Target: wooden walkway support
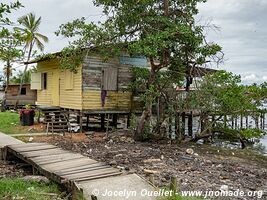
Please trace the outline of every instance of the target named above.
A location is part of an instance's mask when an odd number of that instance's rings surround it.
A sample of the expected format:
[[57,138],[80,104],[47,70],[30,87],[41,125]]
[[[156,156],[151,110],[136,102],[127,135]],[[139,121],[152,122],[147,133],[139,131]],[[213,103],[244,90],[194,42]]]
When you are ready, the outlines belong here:
[[[98,162],[80,154],[64,150],[54,145],[43,143],[24,143],[16,141],[5,147],[6,154],[5,159],[8,159],[14,156],[33,166],[33,171],[43,175],[52,180],[60,184],[75,195],[78,194],[83,193],[88,200],[92,199],[92,193],[95,189],[103,191],[107,189],[111,190],[121,190],[121,188],[130,191],[137,190],[137,194],[141,194],[141,190],[146,189],[152,192],[156,189],[155,188],[135,174],[127,174],[116,168],[110,166],[104,163]],[[141,196],[134,196],[129,200],[155,200],[157,197],[149,197],[145,198]],[[97,200],[103,200],[107,199],[112,200],[121,200],[125,197],[120,198],[116,197],[109,197],[97,196]],[[11,138],[10,136],[6,136]]]

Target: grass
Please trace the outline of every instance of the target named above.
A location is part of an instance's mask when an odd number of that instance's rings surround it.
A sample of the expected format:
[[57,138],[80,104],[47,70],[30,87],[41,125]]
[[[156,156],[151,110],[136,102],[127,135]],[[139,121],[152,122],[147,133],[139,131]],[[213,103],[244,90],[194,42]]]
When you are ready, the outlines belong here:
[[21,179],[15,178],[17,179],[2,178],[4,179],[0,179],[0,199],[7,200],[19,199],[36,200],[36,199],[41,200],[49,200],[56,199],[60,196],[60,192],[58,186],[55,184],[45,184],[39,183],[32,181],[24,181]]
[[6,134],[18,134],[22,132],[22,131],[16,128],[19,124],[19,115],[18,113],[4,112],[0,112],[0,132],[2,132]]
[[42,124],[36,124],[32,126],[21,126],[20,123],[19,115],[20,114],[8,111],[6,112],[0,112],[0,132],[2,132],[6,134],[19,134],[34,133],[45,132],[44,128],[43,128]]

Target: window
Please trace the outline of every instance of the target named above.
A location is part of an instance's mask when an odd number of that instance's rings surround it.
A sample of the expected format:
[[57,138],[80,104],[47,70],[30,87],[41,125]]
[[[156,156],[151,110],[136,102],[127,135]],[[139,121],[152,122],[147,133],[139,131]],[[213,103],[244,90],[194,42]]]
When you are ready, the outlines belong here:
[[26,88],[21,88],[21,95],[26,95]]
[[46,90],[47,88],[47,73],[42,73],[42,90]]
[[118,69],[113,67],[108,67],[110,68],[104,68],[102,71],[102,89],[104,90],[117,91],[118,89]]
[[73,89],[73,72],[72,72],[69,70],[65,70],[65,78],[64,76],[65,80],[65,88],[66,90],[70,90]]
[[38,72],[34,73],[32,73],[31,76],[31,90],[41,90],[42,88],[42,73]]

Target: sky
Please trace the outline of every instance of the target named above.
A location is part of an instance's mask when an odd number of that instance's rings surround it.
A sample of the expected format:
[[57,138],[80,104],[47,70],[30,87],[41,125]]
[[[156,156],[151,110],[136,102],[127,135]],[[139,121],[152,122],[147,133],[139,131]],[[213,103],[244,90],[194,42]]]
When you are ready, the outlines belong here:
[[[248,84],[255,82],[259,83],[267,81],[267,29],[266,23],[267,21],[267,0],[208,0],[208,2],[199,5],[199,13],[196,20],[201,24],[208,23],[220,28],[215,30],[211,28],[207,33],[207,37],[209,41],[217,43],[222,46],[225,57],[224,63],[218,67],[220,68],[241,75],[244,83]],[[8,16],[15,20],[19,17],[30,12],[34,12],[38,16],[42,16],[42,23],[39,32],[49,37],[50,40],[45,49],[45,53],[51,53],[59,51],[64,47],[68,45],[68,40],[62,37],[55,36],[54,32],[58,29],[59,25],[80,17],[86,17],[87,21],[91,21],[95,22],[104,20],[106,18],[102,15],[101,8],[94,7],[92,0],[20,0],[25,7]],[[0,0],[6,3],[11,1],[6,0]],[[22,67],[16,67],[18,71]],[[0,66],[1,71],[2,66]]]

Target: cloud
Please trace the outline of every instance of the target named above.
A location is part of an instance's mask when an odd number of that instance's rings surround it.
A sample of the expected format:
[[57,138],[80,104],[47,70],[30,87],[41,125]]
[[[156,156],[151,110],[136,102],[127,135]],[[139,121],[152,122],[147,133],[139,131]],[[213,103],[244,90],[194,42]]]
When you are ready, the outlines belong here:
[[[234,0],[208,0],[207,3],[198,4],[200,11],[197,18],[200,24],[204,24],[212,19],[211,23],[220,27],[220,31],[208,30],[208,41],[214,41],[222,46],[225,53],[225,64],[220,68],[242,75],[245,79],[249,78],[254,80],[259,83],[267,79],[267,50],[266,46],[267,42],[267,28],[266,24],[267,18],[267,0],[244,0],[240,1]],[[21,1],[25,7],[15,12],[10,15],[14,20],[23,15],[30,12],[35,12],[38,16],[42,16],[42,23],[40,28],[40,32],[48,36],[51,41],[46,45],[45,52],[54,52],[59,51],[68,44],[68,40],[64,38],[55,36],[54,32],[58,29],[59,25],[80,17],[86,17],[88,21],[92,21],[96,22],[104,19],[101,14],[101,8],[94,7],[93,1],[87,0],[40,0],[36,1],[22,0]],[[9,0],[2,0],[3,3],[11,1]],[[250,76],[253,73],[255,77]]]

